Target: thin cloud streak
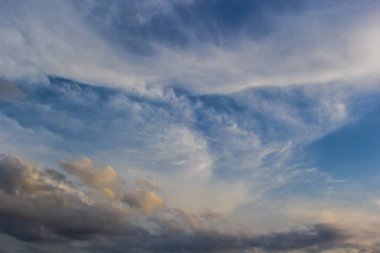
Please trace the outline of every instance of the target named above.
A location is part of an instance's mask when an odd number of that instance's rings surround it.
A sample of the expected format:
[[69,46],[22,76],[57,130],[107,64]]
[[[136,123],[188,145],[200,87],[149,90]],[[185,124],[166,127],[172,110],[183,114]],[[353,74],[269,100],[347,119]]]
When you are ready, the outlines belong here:
[[[178,20],[178,27],[172,23],[174,31],[180,31],[183,22],[176,11],[177,2],[166,2],[158,7],[159,12],[145,13],[143,4],[133,4],[141,13],[136,17],[124,20],[122,14],[125,7],[120,1],[112,2],[109,13],[97,14],[94,5],[100,8],[105,4],[94,1],[82,5],[79,12],[68,2],[49,1],[31,4],[26,2],[14,3],[6,2],[2,11],[0,26],[2,33],[1,52],[1,74],[11,79],[52,74],[67,77],[86,82],[117,86],[142,91],[151,86],[156,87],[171,85],[179,85],[191,90],[204,93],[221,92],[227,93],[254,86],[264,86],[340,82],[344,83],[360,79],[369,84],[378,79],[380,67],[378,63],[379,51],[377,46],[379,40],[377,5],[371,2],[363,3],[360,8],[355,8],[343,3],[335,2],[326,7],[306,7],[294,13],[271,13],[273,30],[258,40],[243,34],[233,35],[235,39],[231,41],[230,37],[221,37],[229,43],[225,45],[209,40],[195,37],[183,46],[166,45],[156,37],[140,38],[136,43],[146,40],[152,53],[148,55],[134,55],[129,52],[130,45],[121,38],[108,39],[99,35],[102,31],[96,31],[107,25],[107,16],[112,24],[120,22],[119,26],[126,27],[135,23],[136,29],[148,26],[146,33],[153,32],[154,24],[136,20],[146,18],[150,20],[167,18],[169,23]],[[191,13],[197,4],[190,1],[179,6]],[[187,34],[198,33],[197,28],[191,24],[187,29]],[[132,33],[131,30],[120,30],[111,31],[111,35],[115,34]],[[199,19],[200,24],[207,25],[207,20]],[[106,15],[96,22],[98,15]],[[170,33],[163,39],[170,39]],[[94,17],[92,22],[87,16]],[[339,21],[331,25],[335,19]]]

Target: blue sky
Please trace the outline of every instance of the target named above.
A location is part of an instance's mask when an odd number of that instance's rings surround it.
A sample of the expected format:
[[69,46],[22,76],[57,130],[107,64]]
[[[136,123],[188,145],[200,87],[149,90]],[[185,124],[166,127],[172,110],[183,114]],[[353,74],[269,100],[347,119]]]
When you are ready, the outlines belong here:
[[380,3],[376,1],[316,1],[176,0],[46,1],[2,0],[0,11],[0,250],[7,253],[86,252],[221,252],[380,252],[379,234],[380,188],[379,81]]

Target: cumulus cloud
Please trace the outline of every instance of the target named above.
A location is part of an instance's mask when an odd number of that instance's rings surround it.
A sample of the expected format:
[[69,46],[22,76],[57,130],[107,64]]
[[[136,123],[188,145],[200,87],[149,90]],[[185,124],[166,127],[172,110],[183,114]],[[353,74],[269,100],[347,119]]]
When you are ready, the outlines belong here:
[[124,198],[124,200],[132,207],[145,209],[144,210],[150,211],[158,207],[163,206],[164,202],[160,196],[156,193],[151,191],[148,192],[136,190],[135,191],[129,192]]
[[[76,244],[84,252],[90,252],[95,249],[100,252],[119,252],[119,250],[150,252],[202,252],[249,249],[257,248],[272,251],[279,251],[306,248],[316,246],[327,246],[332,243],[337,243],[348,238],[345,232],[330,225],[313,225],[304,229],[287,232],[262,235],[229,231],[222,231],[206,226],[211,214],[216,220],[221,217],[210,211],[208,215],[190,215],[178,209],[166,208],[151,216],[146,216],[145,212],[131,212],[130,207],[95,201],[87,201],[94,197],[84,189],[72,182],[70,178],[55,170],[49,169],[42,170],[32,163],[23,161],[16,157],[8,155],[1,155],[0,162],[0,172],[2,181],[0,187],[0,196],[2,204],[0,208],[0,231],[25,243],[36,252],[43,252],[44,245],[49,244],[52,248],[65,249],[65,243],[70,243],[74,249]],[[88,166],[85,170],[89,170],[90,159],[73,162],[71,166]],[[2,236],[0,240],[13,244],[6,236]],[[132,192],[135,202],[140,206],[137,199],[142,199]],[[142,223],[136,223],[136,217],[147,221]],[[143,202],[147,199],[144,195]]]
[[65,162],[61,162],[62,167],[69,173],[74,176],[78,177],[88,186],[95,189],[108,199],[126,202],[130,207],[150,211],[155,209],[164,205],[163,199],[154,191],[146,191],[137,189],[128,191],[124,189],[122,181],[115,169],[111,166],[107,166],[101,169],[96,168],[88,157],[71,163]]
[[[51,171],[40,170],[34,165],[23,162],[14,156],[2,155],[1,160],[1,171],[2,177],[7,179],[8,184],[2,184],[1,189],[1,202],[3,203],[1,207],[1,230],[5,233],[26,241],[65,241],[70,238],[82,238],[100,233],[108,233],[112,231],[125,230],[119,224],[122,222],[123,210],[105,206],[98,206],[98,208],[93,208],[86,202],[91,198],[79,189],[72,188],[72,185],[62,180],[54,180],[59,173],[56,170],[51,178]],[[105,216],[109,216],[113,217],[111,220]]]
[[95,168],[91,160],[85,157],[72,163],[62,162],[62,167],[69,173],[78,177],[86,184],[90,187],[94,188],[98,190],[106,197],[111,199],[120,198],[118,195],[120,194],[117,190],[117,183],[118,175],[112,166],[108,166],[104,168],[100,169]]

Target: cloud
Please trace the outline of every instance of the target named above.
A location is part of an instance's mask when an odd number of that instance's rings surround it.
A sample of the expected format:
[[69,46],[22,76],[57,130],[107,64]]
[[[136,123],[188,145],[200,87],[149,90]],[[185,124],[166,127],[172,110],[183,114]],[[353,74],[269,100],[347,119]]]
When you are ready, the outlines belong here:
[[163,206],[164,202],[162,198],[156,193],[151,191],[148,192],[137,190],[130,192],[124,197],[124,199],[131,207],[136,208],[140,208],[147,211],[151,211],[158,207],[159,207]]
[[0,77],[0,100],[3,100],[20,98],[22,97],[22,93],[15,84],[4,79],[1,79]]
[[[135,2],[113,1],[106,4],[99,1],[87,1],[82,3],[53,1],[34,3],[6,1],[0,21],[1,37],[1,74],[11,79],[52,74],[96,84],[110,85],[143,91],[148,87],[157,87],[179,85],[187,89],[204,93],[223,92],[227,93],[255,86],[328,83],[335,82],[351,85],[359,81],[361,88],[366,84],[373,84],[378,78],[379,66],[377,62],[378,54],[378,4],[368,0],[360,4],[335,2],[315,4],[295,2],[290,4],[282,4],[274,0],[266,4],[247,1],[231,4],[226,1],[209,1],[205,4],[198,1],[185,1]],[[226,15],[228,7],[237,10],[236,14]]]
[[106,198],[113,200],[126,202],[130,207],[140,209],[147,211],[151,211],[164,205],[163,199],[154,191],[134,190],[126,192],[123,188],[121,179],[116,171],[112,166],[108,166],[101,169],[97,169],[89,158],[84,158],[71,163],[65,162],[61,162],[62,167],[69,173],[74,176],[78,177],[88,186],[97,190]]
[[309,227],[303,230],[296,231],[292,231],[285,233],[275,233],[268,235],[260,236],[249,242],[249,244],[257,246],[265,250],[270,251],[286,251],[299,249],[316,246],[318,248],[322,249],[330,244],[334,244],[350,237],[349,235],[345,234],[347,232],[340,230],[336,227],[329,225],[322,224],[318,224]]
[[[120,90],[93,86],[62,78],[51,77],[48,83],[17,83],[25,94],[25,100],[0,105],[3,114],[0,118],[3,122],[0,135],[4,140],[1,151],[41,161],[44,166],[53,167],[58,159],[72,160],[82,156],[92,157],[96,163],[107,163],[113,166],[98,168],[86,160],[64,163],[64,169],[98,194],[119,200],[124,196],[120,184],[120,177],[128,179],[131,185],[140,178],[148,178],[161,189],[159,193],[168,205],[178,207],[190,212],[200,212],[211,207],[220,212],[230,213],[249,203],[256,203],[265,193],[279,188],[294,181],[296,177],[302,175],[305,168],[294,168],[288,161],[299,157],[298,149],[338,127],[351,118],[350,95],[334,87],[317,88],[307,87],[288,87],[252,89],[228,95],[198,95],[172,88],[144,95]],[[155,198],[137,191],[158,193],[155,188],[139,185],[134,195],[149,199]],[[133,205],[144,206],[136,200]],[[343,106],[347,112],[340,113]]]
[[100,169],[95,168],[91,160],[85,157],[72,163],[64,162],[61,163],[62,167],[69,173],[78,177],[86,184],[90,187],[94,188],[98,190],[106,197],[112,199],[121,198],[117,196],[121,193],[117,191],[116,186],[118,178],[117,172],[110,166]]
[[[134,224],[133,219],[138,215],[144,220],[144,213],[131,213],[128,206],[121,206],[110,203],[106,204],[100,201],[90,202],[84,200],[92,198],[91,194],[72,183],[58,171],[40,169],[33,164],[25,162],[13,156],[2,155],[0,161],[0,171],[2,182],[0,190],[1,206],[0,231],[27,243],[34,245],[49,243],[56,247],[62,247],[63,243],[78,241],[87,242],[87,250],[91,251],[92,247],[100,246],[102,240],[109,240],[113,243],[104,245],[104,252],[134,249],[149,252],[200,252],[255,248],[260,248],[267,250],[299,249],[316,245],[323,245],[345,239],[344,233],[333,227],[325,225],[316,225],[304,230],[260,236],[237,234],[229,232],[219,232],[210,228],[206,230],[205,223],[208,219],[201,216],[189,215],[178,209],[164,209],[148,220],[153,221],[153,232],[143,224]],[[82,162],[89,166],[89,159],[73,162],[74,166]],[[133,196],[139,198],[142,196]]]
[[[1,207],[1,230],[5,233],[25,241],[55,241],[60,242],[76,238],[86,238],[98,233],[115,233],[119,230],[125,230],[120,223],[122,221],[123,211],[105,206],[97,206],[93,208],[85,201],[91,198],[79,189],[73,189],[71,185],[62,180],[56,181],[49,177],[52,173],[49,171],[43,171],[34,166],[21,161],[15,157],[2,155],[0,167],[2,178],[6,178],[8,183],[1,186],[1,202],[3,203]],[[113,217],[111,221],[105,216]],[[60,172],[54,172],[55,176]]]
[[[0,152],[40,161],[41,166],[10,155],[0,156],[0,241],[8,244],[0,250],[19,252],[203,252],[240,252],[245,250],[259,252],[308,252],[377,251],[379,230],[371,223],[376,223],[378,208],[370,204],[375,198],[367,186],[359,191],[354,182],[333,178],[304,159],[306,146],[345,124],[365,115],[363,107],[377,107],[378,94],[378,4],[371,0],[359,3],[335,1],[232,1],[108,1],[40,1],[36,2],[4,1],[0,14],[0,76],[0,119]],[[64,159],[56,170],[54,161]]]

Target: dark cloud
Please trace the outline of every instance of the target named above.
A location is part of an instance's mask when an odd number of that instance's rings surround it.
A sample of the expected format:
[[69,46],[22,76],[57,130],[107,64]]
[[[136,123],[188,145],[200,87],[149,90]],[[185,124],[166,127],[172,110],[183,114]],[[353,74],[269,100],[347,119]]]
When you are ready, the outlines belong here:
[[52,190],[54,188],[52,186],[43,182],[41,178],[38,177],[40,174],[35,166],[31,164],[27,165],[23,164],[18,158],[12,156],[8,156],[0,155],[0,175],[1,173],[0,182],[0,188],[2,192],[8,195],[17,196],[15,195],[31,192],[39,192]]
[[132,231],[135,233],[140,230],[129,224],[125,217],[127,211],[122,208],[115,207],[113,203],[103,201],[93,202],[91,194],[84,192],[79,188],[74,188],[63,181],[55,180],[58,174],[60,179],[64,177],[58,172],[52,173],[51,170],[44,171],[38,169],[32,165],[22,162],[18,158],[11,156],[2,156],[0,162],[0,177],[2,180],[0,187],[1,194],[0,197],[2,204],[0,208],[0,230],[21,240],[26,241],[66,241],[75,239],[86,240],[98,235],[109,235],[122,234],[127,235]]
[[302,230],[298,230],[282,233],[275,233],[267,235],[258,236],[252,240],[248,240],[247,243],[252,246],[261,248],[268,251],[282,251],[293,250],[311,247],[319,247],[324,248],[329,245],[333,246],[338,242],[345,241],[343,240],[350,237],[346,232],[332,225],[324,224],[316,224]]
[[[155,211],[149,205],[160,197],[151,191],[135,190],[124,193],[125,198],[130,198],[126,206],[120,199],[107,197],[100,192],[107,187],[115,191],[121,189],[110,187],[117,175],[110,166],[102,169],[95,168],[88,158],[64,165],[72,175],[78,176],[86,184],[84,188],[70,181],[69,177],[53,169],[42,170],[32,163],[25,162],[14,156],[0,155],[0,231],[4,234],[16,238],[21,245],[27,245],[31,252],[46,252],[46,248],[54,248],[56,252],[67,250],[75,252],[230,252],[247,249],[260,249],[266,251],[284,252],[293,250],[337,247],[350,237],[345,231],[332,225],[322,224],[311,225],[305,228],[286,232],[258,235],[229,231],[220,231],[209,226],[211,220],[224,221],[223,215],[209,210],[199,215],[190,215],[179,209],[163,207]],[[96,192],[88,191],[92,187]]]

